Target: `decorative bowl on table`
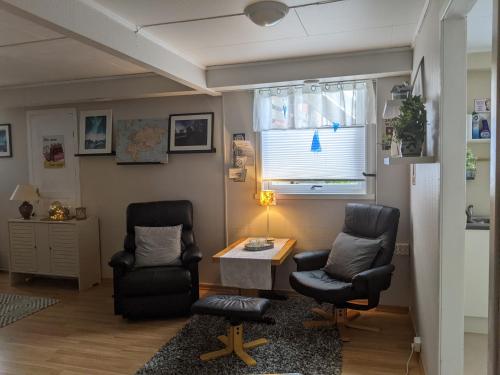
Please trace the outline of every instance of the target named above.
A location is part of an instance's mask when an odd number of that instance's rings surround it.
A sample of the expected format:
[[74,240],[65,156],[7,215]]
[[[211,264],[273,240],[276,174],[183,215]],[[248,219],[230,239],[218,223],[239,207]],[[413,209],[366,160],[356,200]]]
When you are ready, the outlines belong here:
[[260,251],[272,249],[274,246],[274,241],[265,239],[263,238],[259,238],[255,239],[252,239],[247,242],[244,247],[244,250],[249,251]]

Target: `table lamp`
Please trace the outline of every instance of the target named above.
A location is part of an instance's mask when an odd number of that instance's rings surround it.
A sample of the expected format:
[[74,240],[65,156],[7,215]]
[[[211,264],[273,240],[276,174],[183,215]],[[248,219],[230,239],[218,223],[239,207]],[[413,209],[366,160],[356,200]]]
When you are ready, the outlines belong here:
[[29,220],[33,211],[33,205],[29,202],[34,202],[39,200],[39,196],[38,189],[31,185],[18,185],[10,198],[11,201],[18,201],[23,202],[19,207],[19,211],[21,215],[25,220]]
[[265,206],[267,210],[267,234],[266,239],[268,240],[272,240],[269,236],[269,214],[270,206],[272,205],[276,205],[276,195],[274,191],[272,190],[262,190],[260,193],[260,205]]

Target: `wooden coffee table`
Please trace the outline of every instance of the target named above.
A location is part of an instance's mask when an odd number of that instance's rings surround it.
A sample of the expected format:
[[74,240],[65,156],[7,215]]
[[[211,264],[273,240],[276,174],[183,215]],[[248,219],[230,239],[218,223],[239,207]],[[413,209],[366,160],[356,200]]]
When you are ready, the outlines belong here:
[[[276,274],[276,270],[277,266],[283,264],[288,257],[293,251],[296,244],[296,239],[287,239],[285,245],[274,256],[271,261],[272,283],[272,287],[274,290]],[[250,237],[243,237],[232,243],[228,246],[214,255],[212,257],[212,261],[216,263],[220,263],[220,258],[229,252],[237,246],[248,239]],[[287,298],[285,295],[279,294],[272,290],[259,290],[259,295],[264,298],[277,299],[283,300]]]

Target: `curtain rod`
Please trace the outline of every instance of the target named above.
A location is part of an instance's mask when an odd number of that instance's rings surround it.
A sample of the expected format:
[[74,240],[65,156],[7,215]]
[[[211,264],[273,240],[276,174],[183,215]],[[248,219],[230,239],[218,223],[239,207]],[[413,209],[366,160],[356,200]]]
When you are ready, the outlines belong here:
[[[330,85],[334,86],[337,85],[352,84],[361,83],[365,83],[369,81],[375,81],[373,80],[368,79],[364,80],[357,80],[341,81],[325,82],[321,82],[309,85],[312,86]],[[298,84],[294,85],[276,86],[271,87],[257,88],[252,90],[252,91],[259,90],[263,91],[275,89],[285,89],[299,87],[303,87],[308,86],[305,84]]]

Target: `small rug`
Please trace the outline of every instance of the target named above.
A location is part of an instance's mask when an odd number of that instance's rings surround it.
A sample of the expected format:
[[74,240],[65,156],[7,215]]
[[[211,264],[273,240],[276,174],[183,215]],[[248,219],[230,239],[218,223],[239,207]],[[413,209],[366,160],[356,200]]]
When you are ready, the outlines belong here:
[[8,325],[16,321],[24,318],[59,302],[57,299],[41,297],[35,297],[22,295],[6,294],[0,294],[0,328]]
[[272,301],[271,306],[265,316],[275,318],[275,325],[245,322],[244,327],[245,342],[259,338],[269,338],[269,344],[247,351],[257,362],[257,366],[246,366],[240,359],[233,355],[205,362],[199,359],[200,354],[221,349],[224,345],[215,338],[226,333],[229,324],[224,318],[209,316],[194,316],[174,338],[157,352],[143,368],[138,371],[136,375],[166,375],[170,374],[203,375],[224,375],[275,373],[299,373],[305,375],[340,375],[342,366],[342,344],[337,330],[332,328],[306,329],[302,324],[304,320],[319,319],[309,311],[315,305],[311,300],[299,297],[293,297],[286,301]]

